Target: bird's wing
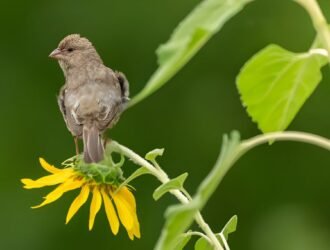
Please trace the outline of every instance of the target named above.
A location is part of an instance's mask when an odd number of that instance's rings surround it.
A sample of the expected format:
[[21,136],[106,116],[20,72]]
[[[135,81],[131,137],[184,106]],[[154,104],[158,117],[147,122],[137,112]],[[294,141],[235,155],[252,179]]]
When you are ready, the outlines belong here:
[[75,110],[72,109],[72,107],[68,107],[66,99],[69,96],[72,91],[71,92],[68,90],[66,85],[64,85],[60,90],[59,94],[57,98],[59,107],[62,114],[67,127],[73,136],[81,136],[82,134],[82,130],[81,125],[77,120],[75,116]]
[[63,85],[60,90],[59,95],[57,97],[58,105],[65,121],[67,124],[66,117],[66,109],[64,101],[65,99],[65,95],[66,85]]
[[120,104],[118,104],[111,107],[113,108],[110,109],[105,110],[105,111],[100,113],[99,115],[98,122],[98,126],[101,132],[102,131],[103,131],[114,126],[118,120],[122,111],[122,105]]
[[127,102],[129,99],[129,83],[126,77],[122,72],[116,71],[115,70],[115,75],[118,80],[121,90],[122,97],[124,102]]
[[101,132],[105,130],[105,129],[110,128],[118,121],[120,114],[121,114],[128,99],[129,90],[128,87],[128,82],[124,74],[117,72],[111,71],[113,70],[107,67],[107,72],[106,76],[103,80],[101,85],[104,87],[104,91],[102,91],[102,95],[99,100],[99,111],[97,119],[98,121],[98,126]]

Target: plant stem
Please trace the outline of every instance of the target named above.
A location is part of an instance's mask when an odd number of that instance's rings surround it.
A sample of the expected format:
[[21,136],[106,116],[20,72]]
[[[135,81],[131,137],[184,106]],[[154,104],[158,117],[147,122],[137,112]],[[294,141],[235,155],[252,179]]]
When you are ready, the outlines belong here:
[[195,217],[195,220],[200,227],[205,233],[208,237],[212,246],[213,246],[215,250],[223,250],[223,248],[220,243],[218,239],[216,238],[215,234],[211,229],[209,226],[204,220],[200,212],[198,212]]
[[[156,169],[153,165],[130,149],[114,141],[111,142],[111,143],[114,150],[124,155],[130,159],[138,165],[146,167],[161,183],[166,183],[170,181],[166,173],[161,169]],[[210,242],[216,250],[223,250],[222,246],[209,226],[204,220],[200,212],[197,212],[195,219],[196,222],[204,232],[207,236]],[[179,189],[169,191],[183,204],[188,204],[189,200]]]
[[330,151],[330,140],[317,135],[312,134],[303,132],[287,131],[289,132],[278,132],[270,133],[259,135],[249,139],[243,141],[240,146],[242,151],[246,152],[247,151],[261,144],[266,143],[270,141],[295,141],[302,142],[318,146],[325,149]]
[[[330,140],[314,134],[290,131],[288,132],[277,132],[259,135],[241,142],[233,154],[226,163],[226,168],[222,164],[221,173],[217,173],[220,177],[217,186],[220,184],[221,180],[226,173],[242,155],[251,149],[261,144],[271,141],[293,141],[302,142],[318,146],[330,151]],[[112,140],[111,144],[114,150],[115,151],[124,155],[138,165],[146,167],[161,183],[166,183],[170,181],[166,173],[160,168],[154,166],[149,162],[128,148]],[[209,226],[204,220],[200,212],[195,215],[195,220],[208,238],[215,250],[223,250],[223,248]],[[182,203],[187,205],[191,200],[184,193],[177,189],[169,191]]]
[[226,239],[222,233],[221,232],[220,236],[222,240],[225,250],[230,250],[229,246]]
[[315,28],[320,38],[321,42],[324,47],[328,52],[328,58],[330,61],[330,32],[327,21],[326,20],[316,0],[294,0],[304,7],[309,14],[313,22]]
[[186,234],[184,235],[191,236],[197,236],[202,237],[209,241],[208,237],[204,234],[200,232],[196,231],[189,231],[183,234]]

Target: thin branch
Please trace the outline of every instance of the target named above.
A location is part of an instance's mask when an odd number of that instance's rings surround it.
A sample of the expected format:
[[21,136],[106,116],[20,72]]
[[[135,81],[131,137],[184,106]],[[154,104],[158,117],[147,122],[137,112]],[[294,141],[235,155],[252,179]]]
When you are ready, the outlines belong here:
[[330,32],[328,24],[316,0],[294,0],[304,7],[309,14],[313,22],[315,28],[320,38],[321,42],[324,47],[328,52],[328,58],[330,61]]
[[209,238],[204,234],[200,232],[196,231],[189,231],[185,233],[184,234],[184,235],[189,236],[198,236],[203,238],[209,242],[210,243],[211,243]]
[[288,131],[286,132],[278,132],[270,133],[259,135],[249,139],[245,140],[241,143],[241,148],[245,151],[249,150],[261,144],[270,142],[271,141],[293,141],[302,142],[318,146],[327,150],[330,150],[330,140],[328,139],[314,134],[302,132]]
[[219,234],[222,240],[225,250],[230,250],[229,246],[226,239],[222,233]]

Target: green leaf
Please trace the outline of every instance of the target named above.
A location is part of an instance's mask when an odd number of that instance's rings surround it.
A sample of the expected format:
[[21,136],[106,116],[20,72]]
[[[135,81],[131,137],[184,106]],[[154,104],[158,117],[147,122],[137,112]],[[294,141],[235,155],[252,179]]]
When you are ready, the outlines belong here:
[[194,249],[197,250],[212,250],[214,249],[207,240],[203,237],[202,237],[198,239],[195,244]]
[[188,175],[188,173],[184,173],[184,174],[172,179],[168,182],[161,185],[154,191],[153,196],[154,199],[157,200],[163,196],[163,195],[171,190],[176,189],[180,189],[180,191],[183,187],[183,185]]
[[180,240],[181,235],[185,232],[187,227],[191,224],[192,220],[191,220],[195,215],[199,208],[199,202],[196,200],[191,202],[188,204],[171,205],[166,211],[165,215],[167,219],[165,225],[163,229],[160,237],[154,250],[171,250],[177,245]]
[[156,157],[161,156],[163,155],[164,151],[163,147],[162,149],[155,149],[151,151],[146,154],[145,159],[149,160],[150,161],[155,161]]
[[240,151],[239,147],[240,143],[240,136],[237,131],[233,131],[230,136],[224,135],[223,139],[223,143],[220,155],[217,160],[213,168],[206,178],[203,181],[200,185],[194,198],[195,199],[200,199],[203,207],[204,205],[215,191],[218,186],[230,168],[235,162],[239,155]]
[[230,219],[226,224],[222,230],[221,233],[225,238],[226,239],[228,239],[228,235],[231,233],[235,232],[237,227],[237,222],[238,220],[237,215],[234,215],[234,216],[230,218]]
[[125,186],[130,182],[136,178],[142,175],[147,174],[153,174],[145,167],[141,167],[139,168],[135,171],[126,179],[125,180],[123,183],[121,183],[118,189],[121,187]]
[[239,148],[240,142],[239,132],[233,131],[229,139],[225,134],[223,141],[221,152],[216,163],[212,170],[200,185],[196,194],[188,204],[176,205],[169,207],[166,212],[166,222],[156,246],[156,250],[172,250],[181,234],[185,232],[192,223],[197,212],[202,209],[208,200],[214,192],[229,169],[235,162],[241,152]]
[[184,248],[187,244],[191,238],[191,235],[183,234],[178,238],[178,241],[176,245],[173,250],[180,250],[184,249]]
[[176,28],[168,42],[160,46],[157,50],[157,52],[159,67],[151,77],[142,91],[133,98],[129,104],[131,107],[154,92],[162,86],[169,80],[192,58],[213,35],[218,32],[227,21],[241,10],[250,0],[205,0],[200,3]]
[[327,63],[327,58],[318,50],[312,50],[306,53],[294,53],[286,50],[276,45],[269,45],[254,56],[245,64],[238,76],[237,83],[243,105],[247,107],[247,112],[257,124],[262,132],[282,131],[286,129],[292,121],[304,103],[310,96],[322,78],[320,68]]

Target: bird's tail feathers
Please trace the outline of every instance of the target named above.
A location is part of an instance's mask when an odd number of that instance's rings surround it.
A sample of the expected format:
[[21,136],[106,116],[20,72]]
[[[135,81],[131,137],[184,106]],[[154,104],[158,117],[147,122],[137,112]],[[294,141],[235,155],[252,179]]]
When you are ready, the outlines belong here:
[[97,162],[103,160],[104,154],[104,149],[101,137],[99,133],[99,131],[95,125],[90,126],[92,127],[88,127],[84,126],[83,131],[84,154],[84,160],[86,163]]

